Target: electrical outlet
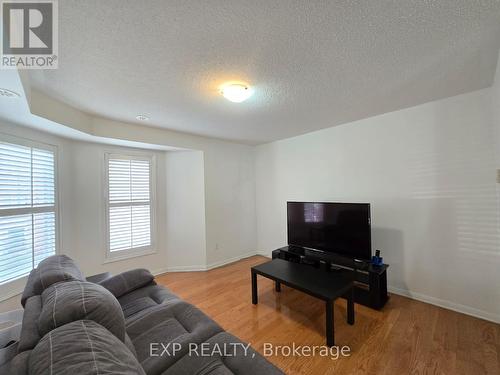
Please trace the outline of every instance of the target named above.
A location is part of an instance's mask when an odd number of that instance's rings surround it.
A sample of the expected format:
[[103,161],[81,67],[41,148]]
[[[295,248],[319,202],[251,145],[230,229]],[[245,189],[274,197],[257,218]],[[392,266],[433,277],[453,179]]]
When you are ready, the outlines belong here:
[[497,169],[497,175],[496,179],[497,183],[499,183],[500,185],[500,169]]
[[219,246],[217,242],[215,245],[215,251],[218,251],[219,250]]

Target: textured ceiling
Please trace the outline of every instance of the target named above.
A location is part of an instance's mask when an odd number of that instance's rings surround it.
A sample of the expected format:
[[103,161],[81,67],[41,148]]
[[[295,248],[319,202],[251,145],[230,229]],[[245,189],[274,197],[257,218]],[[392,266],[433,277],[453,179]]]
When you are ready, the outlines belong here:
[[[152,118],[146,125],[255,144],[288,137],[490,86],[494,75],[500,44],[500,0],[435,0],[300,1],[242,0],[223,1],[99,0],[60,0],[59,5],[59,69],[55,71],[30,71],[32,84],[36,89],[85,111],[113,119],[134,122],[136,114],[146,114]],[[255,87],[255,95],[242,105],[228,102],[218,92],[219,85],[230,80],[245,80]]]

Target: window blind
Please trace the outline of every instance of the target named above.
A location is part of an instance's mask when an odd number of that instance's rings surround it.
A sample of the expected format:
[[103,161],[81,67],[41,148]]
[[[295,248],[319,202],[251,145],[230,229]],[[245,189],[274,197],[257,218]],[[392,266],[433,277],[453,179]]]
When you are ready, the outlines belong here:
[[109,252],[114,253],[129,250],[143,250],[149,248],[152,242],[151,237],[151,159],[142,159],[108,156],[108,218],[109,240]]
[[43,259],[56,253],[55,178],[55,156],[53,151],[9,143],[0,142],[0,283],[8,282],[26,275]]

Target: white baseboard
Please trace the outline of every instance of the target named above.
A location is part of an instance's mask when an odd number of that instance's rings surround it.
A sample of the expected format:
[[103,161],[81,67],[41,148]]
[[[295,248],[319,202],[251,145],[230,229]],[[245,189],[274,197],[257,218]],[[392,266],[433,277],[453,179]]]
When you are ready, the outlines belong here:
[[249,252],[245,254],[240,255],[224,260],[211,263],[207,265],[207,270],[209,270],[226,265],[232,263],[233,263],[242,259],[257,255],[257,254],[254,250],[253,252]]
[[255,252],[250,252],[248,253],[229,258],[224,260],[213,262],[209,264],[205,265],[182,266],[168,267],[161,269],[156,270],[151,273],[155,276],[163,274],[169,272],[195,272],[206,271],[226,265],[232,263],[236,262],[242,259],[257,255],[259,255]]
[[256,255],[264,256],[270,258],[271,256],[272,255],[268,252],[262,251],[258,251],[257,250]]
[[389,286],[387,290],[391,293],[407,297],[416,300],[438,306],[447,309],[496,323],[500,323],[500,315],[492,313],[465,305],[460,304],[446,300],[411,291],[406,289],[397,288],[395,287]]
[[151,272],[154,276],[155,276],[169,272],[191,272],[202,271],[206,271],[206,266],[202,265],[191,265],[187,266],[179,266],[162,268]]

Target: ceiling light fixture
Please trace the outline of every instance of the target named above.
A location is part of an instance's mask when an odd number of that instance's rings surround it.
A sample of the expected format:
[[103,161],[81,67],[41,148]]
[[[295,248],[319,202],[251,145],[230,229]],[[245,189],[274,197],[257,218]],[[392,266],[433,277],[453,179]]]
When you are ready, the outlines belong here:
[[0,95],[1,97],[10,98],[18,98],[21,96],[18,93],[8,89],[0,88]]
[[137,120],[142,121],[148,121],[150,118],[148,116],[140,114],[141,115],[137,115],[136,118]]
[[252,91],[249,86],[242,84],[232,83],[234,84],[229,84],[222,87],[221,92],[224,97],[228,100],[235,103],[240,103],[248,99],[252,95]]

